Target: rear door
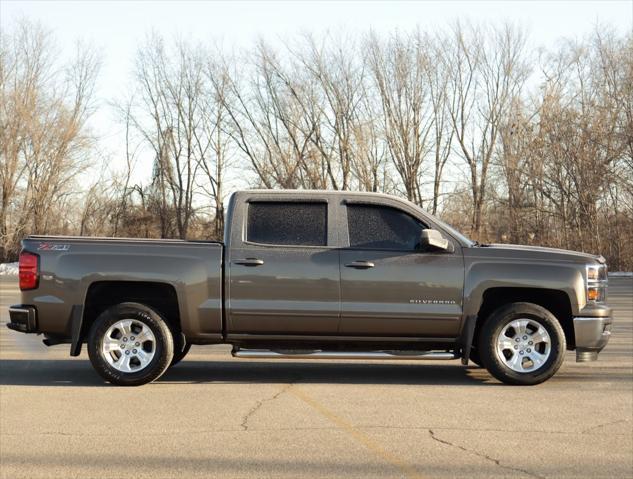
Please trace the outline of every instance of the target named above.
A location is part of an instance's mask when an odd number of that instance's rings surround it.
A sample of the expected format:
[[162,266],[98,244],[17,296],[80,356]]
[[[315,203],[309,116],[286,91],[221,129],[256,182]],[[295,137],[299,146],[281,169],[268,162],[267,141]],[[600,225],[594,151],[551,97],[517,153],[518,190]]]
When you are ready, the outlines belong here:
[[340,333],[345,334],[380,336],[453,337],[458,334],[462,311],[463,261],[459,245],[455,242],[455,253],[424,252],[419,250],[420,231],[430,226],[424,223],[422,219],[395,207],[376,204],[348,203],[344,206],[348,229],[348,247],[342,249],[340,257],[342,310],[341,314]]
[[300,199],[291,196],[274,199],[265,196],[260,199],[254,198],[239,205],[244,224],[231,226],[242,230],[240,236],[232,234],[228,267],[228,301],[227,322],[228,334],[274,334],[323,335],[336,333],[340,316],[340,284],[338,251],[335,247],[336,237],[330,224],[335,217],[335,212],[327,197],[308,197]]

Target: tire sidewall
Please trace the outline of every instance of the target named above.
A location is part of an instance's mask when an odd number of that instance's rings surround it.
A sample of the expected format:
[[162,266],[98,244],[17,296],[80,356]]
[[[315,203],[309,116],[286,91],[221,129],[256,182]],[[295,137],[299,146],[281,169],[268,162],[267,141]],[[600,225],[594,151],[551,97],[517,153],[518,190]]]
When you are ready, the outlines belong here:
[[[172,334],[166,322],[159,313],[147,306],[139,303],[121,303],[106,310],[99,315],[93,323],[88,336],[88,349],[90,360],[94,368],[101,376],[112,384],[133,386],[145,384],[154,381],[164,373],[171,363],[174,353],[174,347]],[[102,342],[106,332],[113,324],[122,319],[132,319],[143,323],[150,328],[156,339],[156,350],[154,356],[148,365],[138,372],[127,373],[116,370],[103,358],[100,351]]]
[[[566,348],[566,342],[564,332],[560,324],[554,315],[543,307],[529,303],[515,303],[497,309],[484,324],[479,340],[479,349],[482,363],[494,377],[505,383],[520,385],[531,385],[538,384],[552,377],[560,367],[563,361]],[[522,318],[534,320],[546,329],[551,339],[550,354],[544,365],[535,371],[522,373],[512,370],[498,357],[496,350],[496,343],[498,336],[506,325],[511,321]]]

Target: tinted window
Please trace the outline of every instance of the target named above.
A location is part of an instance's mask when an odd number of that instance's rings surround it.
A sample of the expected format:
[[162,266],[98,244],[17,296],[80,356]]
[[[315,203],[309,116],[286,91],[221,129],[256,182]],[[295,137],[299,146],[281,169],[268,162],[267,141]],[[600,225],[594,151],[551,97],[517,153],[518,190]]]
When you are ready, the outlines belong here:
[[395,208],[367,205],[348,205],[347,210],[350,245],[351,247],[402,250],[413,250],[418,249],[421,231],[424,227],[422,223],[409,215]]
[[271,202],[251,202],[248,208],[248,214],[247,235],[248,241],[259,243],[279,245],[294,245],[323,246],[327,245],[327,203]]

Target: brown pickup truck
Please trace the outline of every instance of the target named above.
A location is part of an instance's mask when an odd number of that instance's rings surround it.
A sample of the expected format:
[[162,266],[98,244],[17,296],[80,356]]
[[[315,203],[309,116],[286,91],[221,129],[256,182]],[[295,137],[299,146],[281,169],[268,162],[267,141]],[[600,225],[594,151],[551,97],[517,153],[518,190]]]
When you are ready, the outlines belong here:
[[233,344],[233,356],[241,358],[389,359],[412,360],[458,359],[484,366],[495,378],[510,384],[537,384],[551,377],[560,367],[566,349],[575,350],[577,361],[595,360],[610,338],[611,310],[606,304],[607,269],[603,258],[576,252],[524,246],[477,244],[408,201],[381,194],[317,191],[248,191],[234,193],[229,201],[224,242],[33,236],[24,240],[18,265],[22,304],[11,307],[9,328],[19,332],[44,334],[45,345],[70,344],[70,355],[78,356],[85,342],[95,370],[112,384],[139,385],[153,381],[185,356],[192,344]]

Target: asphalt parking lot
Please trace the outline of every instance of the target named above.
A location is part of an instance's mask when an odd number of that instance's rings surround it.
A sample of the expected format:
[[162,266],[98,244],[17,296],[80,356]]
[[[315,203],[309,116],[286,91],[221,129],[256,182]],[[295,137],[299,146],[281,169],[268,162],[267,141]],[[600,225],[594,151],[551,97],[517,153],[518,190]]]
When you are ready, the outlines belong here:
[[6,330],[7,306],[20,301],[14,278],[0,280],[0,478],[80,477],[155,478],[184,477],[535,477],[633,477],[633,278],[611,279],[610,300],[616,311],[613,337],[597,363],[577,364],[571,352],[555,378],[536,387],[507,387],[492,379],[485,370],[451,361],[429,362],[356,362],[274,361],[231,359],[228,347],[194,347],[189,356],[155,383],[134,389],[106,385],[91,368],[85,352],[78,358],[68,358],[68,346],[46,348],[37,337]]

